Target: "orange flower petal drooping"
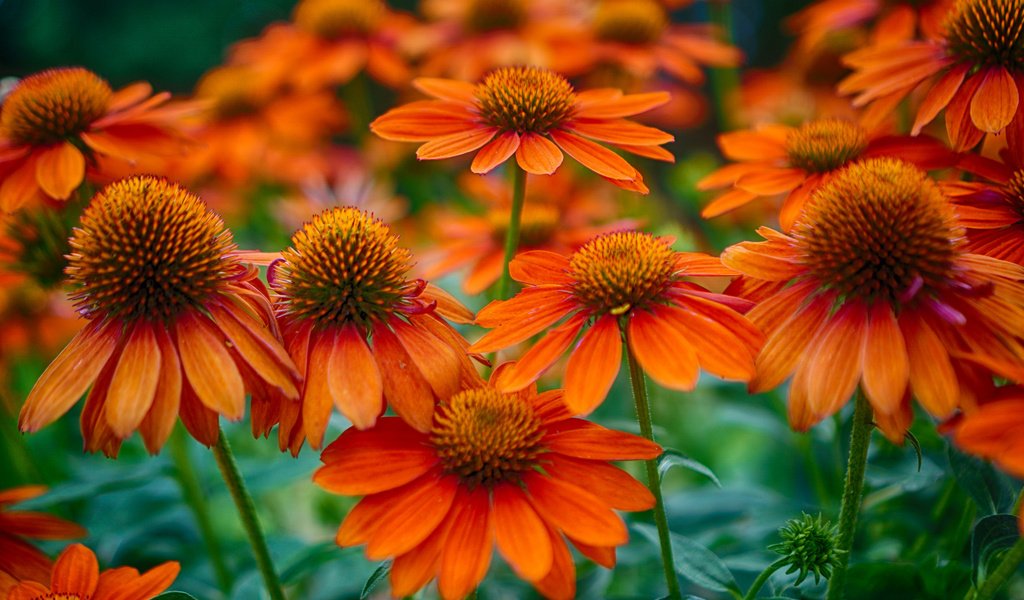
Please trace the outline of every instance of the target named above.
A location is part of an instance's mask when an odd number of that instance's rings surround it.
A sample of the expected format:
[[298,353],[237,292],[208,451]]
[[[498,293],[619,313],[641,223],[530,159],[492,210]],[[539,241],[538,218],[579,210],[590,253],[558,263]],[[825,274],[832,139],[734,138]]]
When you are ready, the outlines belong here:
[[8,510],[8,506],[40,496],[46,492],[46,486],[21,486],[0,491],[0,597],[6,598],[9,590],[18,581],[27,580],[49,585],[52,562],[45,554],[26,541],[26,538],[51,540],[76,538],[86,535],[85,529],[76,524],[46,513]]

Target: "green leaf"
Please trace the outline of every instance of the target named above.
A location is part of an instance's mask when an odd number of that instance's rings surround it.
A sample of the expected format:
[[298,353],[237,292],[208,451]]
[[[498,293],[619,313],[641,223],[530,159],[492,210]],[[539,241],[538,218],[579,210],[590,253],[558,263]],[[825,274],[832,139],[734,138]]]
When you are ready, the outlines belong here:
[[368,598],[375,588],[389,575],[392,564],[392,560],[386,560],[379,565],[366,581],[360,595],[360,600],[364,600]]
[[[671,532],[671,543],[675,569],[678,575],[708,590],[724,592],[741,592],[731,572],[721,559],[707,548],[695,541]],[[648,524],[633,524],[634,529],[641,535],[660,548],[659,536],[656,527]]]
[[917,460],[917,471],[921,472],[923,461],[922,447],[918,439],[911,431],[907,430],[905,433],[905,440],[908,441],[915,451]]
[[971,542],[972,581],[976,586],[986,578],[988,564],[998,551],[1009,548],[1015,544],[1020,535],[1017,523],[1017,517],[1010,514],[997,514],[987,516],[979,520],[972,533]]
[[197,600],[195,597],[187,593],[178,591],[170,591],[159,595],[153,598],[153,600]]
[[948,456],[952,470],[957,481],[964,490],[975,502],[984,514],[991,515],[1010,511],[1015,499],[1015,494],[1013,482],[1008,476],[995,469],[990,463],[958,451],[951,444],[948,448]]
[[722,487],[721,483],[717,477],[709,467],[685,455],[677,450],[669,448],[658,458],[658,465],[659,477],[663,478],[666,472],[673,467],[680,467],[694,471],[707,477],[718,487]]

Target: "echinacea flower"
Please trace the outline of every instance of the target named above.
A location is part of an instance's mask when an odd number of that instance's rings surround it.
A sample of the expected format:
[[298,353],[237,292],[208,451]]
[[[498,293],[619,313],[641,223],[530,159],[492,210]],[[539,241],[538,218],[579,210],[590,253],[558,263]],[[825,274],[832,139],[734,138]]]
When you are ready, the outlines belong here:
[[789,421],[801,432],[840,409],[860,385],[874,411],[875,421],[891,440],[901,441],[912,416],[908,401],[912,394],[929,413],[945,419],[959,406],[972,401],[974,370],[1020,364],[1024,357],[1024,268],[963,250],[963,231],[947,198],[925,172],[897,159],[883,158],[854,163],[821,187],[789,235],[762,227],[763,242],[743,242],[725,250],[721,262],[746,275],[736,283],[736,292],[759,303],[747,316],[769,336],[757,360],[757,376],[749,383],[752,393],[772,389],[792,375],[789,396]]
[[754,374],[754,359],[762,341],[761,333],[738,312],[750,308],[750,302],[714,293],[686,279],[693,277],[736,275],[716,258],[701,254],[673,251],[667,239],[633,231],[610,233],[593,239],[569,257],[544,250],[521,253],[510,264],[511,277],[526,287],[508,301],[494,301],[479,312],[476,323],[493,329],[470,347],[473,352],[490,352],[524,341],[568,317],[528,350],[497,385],[505,391],[515,391],[530,385],[572,346],[564,381],[566,403],[573,414],[588,414],[604,400],[620,368],[623,338],[645,372],[658,383],[672,389],[693,390],[701,368],[727,379],[747,380]]
[[732,188],[705,207],[701,213],[704,218],[712,218],[739,208],[760,197],[784,195],[779,220],[784,232],[790,229],[815,191],[845,166],[857,161],[879,156],[896,156],[928,169],[952,166],[956,161],[954,155],[937,140],[927,136],[917,137],[874,135],[856,123],[836,118],[810,120],[799,127],[771,124],[760,125],[754,129],[721,134],[718,139],[723,154],[728,158],[740,162],[723,166],[698,182],[698,189],[707,190],[728,187]]
[[966,229],[968,251],[1024,265],[1024,167],[1019,167],[1014,170],[998,169],[991,173],[992,181],[967,181],[943,182],[942,186],[954,204],[960,223]]
[[675,140],[671,134],[623,119],[664,104],[669,99],[666,93],[625,94],[613,89],[599,89],[577,93],[564,77],[552,71],[535,67],[510,67],[495,70],[477,84],[441,79],[418,79],[413,82],[419,90],[437,99],[416,102],[393,109],[373,122],[370,129],[385,139],[426,143],[417,149],[417,158],[424,160],[442,159],[477,152],[471,166],[473,173],[487,173],[515,154],[518,165],[528,173],[550,175],[561,165],[564,151],[584,166],[620,187],[644,193],[648,191],[639,172],[620,156],[595,141],[601,141],[635,154],[672,162],[673,156],[659,145]]
[[399,246],[399,240],[384,223],[356,207],[332,208],[318,215],[292,236],[292,244],[271,267],[271,285],[277,294],[276,303],[286,347],[306,376],[301,392],[301,414],[284,402],[279,437],[282,448],[301,446],[303,434],[313,448],[320,448],[333,405],[360,430],[372,427],[387,404],[416,430],[429,431],[436,399],[446,397],[459,387],[461,379],[475,373],[465,350],[468,344],[443,318],[468,323],[473,315],[444,291],[420,279],[410,279],[411,252]]
[[58,200],[66,200],[86,177],[87,166],[97,167],[97,157],[105,157],[131,163],[147,156],[172,154],[181,148],[180,118],[200,109],[195,103],[166,104],[171,95],[166,92],[151,96],[151,87],[144,83],[137,83],[114,92],[106,81],[84,68],[70,67],[47,70],[22,79],[4,99],[0,120],[0,210],[12,212],[41,195]]
[[926,93],[917,110],[911,133],[916,134],[945,108],[946,129],[954,150],[963,151],[974,147],[986,133],[998,134],[1006,130],[1012,147],[1019,147],[1024,135],[1024,119],[1019,118],[1021,89],[1024,85],[1024,0],[957,0],[949,12],[939,39],[870,46],[847,55],[844,60],[855,72],[839,84],[840,93],[855,94],[854,104],[860,106],[870,104],[876,112],[890,112],[917,87],[922,86]]
[[814,52],[828,36],[846,33],[852,28],[868,27],[870,32],[869,41],[871,45],[891,43],[913,39],[917,33],[928,39],[935,39],[941,36],[943,24],[954,0],[818,0],[789,18],[787,25],[798,34],[797,49],[801,52]]
[[585,556],[610,569],[615,564],[615,548],[627,542],[627,528],[614,510],[637,511],[652,508],[655,499],[643,485],[608,461],[655,458],[661,447],[640,437],[608,429],[572,416],[565,410],[560,389],[538,394],[533,387],[511,395],[481,381],[454,393],[437,406],[429,429],[421,433],[398,418],[385,417],[369,430],[348,429],[322,453],[323,466],[314,474],[314,482],[333,494],[364,496],[345,518],[335,538],[340,546],[366,545],[365,553],[372,561],[393,558],[390,574],[392,596],[410,596],[436,577],[441,597],[447,600],[463,599],[486,576],[494,546],[518,574],[547,598],[567,599],[575,596],[575,568],[566,539]]
[[179,186],[151,176],[136,176],[108,185],[93,198],[71,240],[68,274],[79,312],[89,322],[41,375],[20,411],[19,428],[32,433],[60,417],[91,387],[80,420],[87,450],[116,455],[122,441],[138,428],[149,452],[157,453],[169,435],[179,414],[194,438],[207,445],[215,444],[219,433],[218,414],[237,420],[244,415],[246,391],[258,384],[271,386],[287,397],[298,398],[298,372],[279,341],[270,303],[253,267],[241,264],[230,232],[199,198]]
[[31,485],[12,488],[0,491],[0,598],[6,598],[8,590],[21,580],[29,580],[48,584],[53,561],[26,540],[27,538],[55,540],[81,537],[88,533],[81,526],[58,517],[46,513],[8,510],[10,505],[38,497],[46,492],[46,486]]
[[169,587],[180,572],[180,565],[174,561],[165,562],[141,574],[132,567],[121,567],[100,571],[95,554],[82,544],[72,544],[65,549],[56,560],[48,583],[37,581],[23,581],[10,591],[5,600],[151,600]]

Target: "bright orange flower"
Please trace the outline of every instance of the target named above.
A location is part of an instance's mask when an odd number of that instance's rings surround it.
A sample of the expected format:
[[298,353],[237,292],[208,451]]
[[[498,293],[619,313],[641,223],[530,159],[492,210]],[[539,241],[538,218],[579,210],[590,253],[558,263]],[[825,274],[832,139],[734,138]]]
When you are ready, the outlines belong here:
[[941,38],[943,22],[955,0],[899,0],[895,1],[879,0],[819,0],[790,17],[787,24],[798,34],[797,49],[802,52],[814,51],[829,36],[843,33],[851,29],[869,26],[871,31],[870,44],[893,43],[913,39],[918,33],[928,39]]
[[181,566],[175,561],[166,562],[142,574],[132,567],[120,567],[101,572],[95,555],[91,550],[80,544],[72,544],[61,553],[53,567],[52,576],[47,584],[39,581],[23,581],[10,591],[7,600],[149,600],[167,589],[178,575]]
[[788,231],[800,215],[812,194],[844,167],[855,162],[877,156],[896,156],[912,162],[926,170],[954,166],[957,158],[942,143],[928,136],[912,137],[871,134],[861,126],[843,119],[828,118],[809,121],[797,128],[775,124],[760,125],[754,129],[721,134],[717,140],[725,157],[741,162],[721,167],[698,182],[698,189],[707,190],[728,187],[733,188],[703,208],[702,217],[711,218],[736,209],[760,197],[784,194],[779,220],[784,231]]
[[754,373],[754,361],[763,336],[739,312],[750,308],[751,302],[709,292],[686,278],[731,276],[737,274],[706,254],[673,252],[669,240],[634,231],[607,234],[593,239],[570,257],[546,251],[531,251],[518,255],[510,264],[511,277],[525,285],[525,289],[510,300],[492,302],[478,313],[477,324],[494,329],[470,347],[471,351],[490,352],[524,341],[568,317],[529,349],[498,384],[502,390],[515,391],[530,385],[570,347],[582,331],[587,330],[571,352],[564,380],[566,403],[573,414],[588,414],[604,400],[620,368],[623,336],[645,372],[661,385],[678,390],[692,390],[701,368],[725,378],[747,381]]
[[990,182],[976,181],[943,182],[943,187],[955,205],[959,219],[967,234],[967,250],[1024,265],[1024,166],[1006,165],[994,163],[994,168],[987,169]]
[[876,421],[889,438],[900,442],[912,416],[908,399],[911,394],[934,416],[947,417],[960,405],[973,403],[972,378],[978,377],[976,364],[1007,372],[1024,359],[1024,267],[963,251],[963,232],[947,199],[923,171],[896,159],[884,158],[859,162],[847,167],[819,190],[789,236],[763,227],[764,242],[743,242],[724,251],[722,262],[747,276],[736,283],[734,291],[759,303],[748,315],[769,337],[757,361],[757,376],[749,383],[752,393],[773,389],[793,374],[789,395],[789,420],[794,429],[804,430],[843,407],[859,384],[873,407]]
[[66,200],[86,177],[86,168],[97,169],[97,157],[104,157],[130,163],[149,156],[173,154],[181,149],[180,119],[199,110],[195,103],[165,104],[171,95],[166,92],[151,96],[151,86],[138,82],[114,93],[106,81],[86,69],[74,67],[48,70],[27,77],[19,82],[4,99],[0,122],[0,210],[12,212],[42,195],[59,200]]
[[621,157],[592,140],[602,141],[632,153],[670,162],[675,158],[659,145],[674,141],[673,135],[623,119],[661,105],[669,100],[667,93],[623,95],[618,89],[599,89],[576,93],[567,79],[552,71],[534,67],[498,68],[477,85],[452,80],[418,79],[413,82],[419,90],[438,99],[415,102],[392,110],[371,123],[371,129],[383,138],[398,141],[425,142],[417,151],[417,158],[424,160],[442,159],[478,151],[470,169],[476,173],[487,173],[515,154],[518,165],[529,174],[551,175],[561,164],[564,151],[588,168],[620,187],[643,193],[649,192],[640,173]]
[[386,403],[415,429],[426,432],[430,427],[436,398],[445,398],[458,388],[461,378],[475,374],[465,351],[467,343],[442,317],[458,322],[470,322],[472,314],[447,293],[423,280],[408,279],[412,256],[383,222],[353,207],[331,209],[320,214],[293,235],[292,244],[271,267],[270,281],[278,296],[276,304],[280,316],[285,343],[306,378],[301,393],[301,406],[286,402],[270,409],[270,417],[257,428],[266,433],[278,417],[280,446],[297,452],[305,437],[313,448],[320,448],[333,405],[360,430],[374,426]]
[[18,423],[22,431],[35,431],[60,417],[91,387],[81,416],[86,449],[116,456],[122,441],[138,428],[149,452],[158,452],[170,433],[178,415],[197,440],[209,446],[218,440],[218,414],[239,420],[244,414],[246,390],[258,385],[272,386],[290,398],[298,398],[298,372],[278,339],[270,302],[254,268],[244,266],[236,255],[232,235],[194,194],[154,176],[135,176],[107,186],[93,198],[71,240],[68,273],[79,312],[89,321],[40,377],[23,406]]
[[655,458],[662,450],[653,442],[572,417],[563,405],[561,389],[538,394],[533,386],[517,394],[502,393],[494,387],[493,383],[465,386],[438,405],[428,431],[417,431],[398,418],[383,418],[373,430],[349,429],[324,451],[314,482],[332,493],[364,496],[343,521],[335,540],[342,546],[366,545],[366,556],[375,561],[394,557],[390,577],[393,597],[410,596],[436,577],[442,599],[463,599],[486,575],[495,546],[516,573],[549,599],[575,597],[575,569],[566,539],[585,556],[610,569],[615,565],[615,548],[627,542],[627,528],[613,510],[637,511],[651,508],[655,501],[647,488],[608,461]]
[[22,486],[0,491],[0,598],[6,598],[9,590],[22,580],[36,581],[49,584],[52,562],[46,555],[34,547],[26,538],[56,540],[80,537],[87,535],[85,529],[76,524],[46,513],[5,510],[11,505],[40,496],[47,491],[45,486]]
[[947,133],[955,150],[964,151],[974,147],[986,133],[997,134],[1007,130],[1011,147],[1019,148],[1024,141],[1024,118],[1019,118],[1021,89],[1024,85],[1024,0],[957,0],[948,15],[940,39],[874,45],[847,55],[844,61],[856,71],[841,83],[838,90],[845,94],[856,94],[854,105],[872,104],[874,113],[889,113],[913,90],[924,82],[927,93],[918,108],[912,131],[915,135],[944,109]]
[[[463,291],[472,295],[481,293],[498,281],[504,269],[504,243],[510,213],[511,193],[506,182],[499,178],[469,176],[462,179],[462,186],[470,196],[484,201],[486,211],[483,215],[443,214],[432,219],[436,233],[431,239],[433,246],[423,255],[424,277],[431,279],[470,265],[469,273],[463,280]],[[616,207],[609,197],[600,197],[597,191],[559,171],[542,186],[528,187],[521,217],[519,251],[542,250],[569,254],[598,234],[635,227],[637,223],[631,220],[610,221],[615,215]]]

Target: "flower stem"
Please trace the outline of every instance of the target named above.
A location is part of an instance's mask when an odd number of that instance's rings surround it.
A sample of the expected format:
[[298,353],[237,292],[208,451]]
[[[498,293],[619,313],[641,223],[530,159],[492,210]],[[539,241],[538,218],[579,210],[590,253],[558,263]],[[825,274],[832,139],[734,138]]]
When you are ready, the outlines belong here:
[[272,562],[267,544],[252,497],[247,489],[225,435],[220,431],[217,443],[213,448],[213,452],[225,483],[230,492],[254,553],[255,559],[269,594],[272,600],[287,600]]
[[[728,131],[734,128],[731,105],[735,100],[735,95],[739,85],[739,77],[738,70],[734,67],[718,67],[711,69],[710,74],[712,93],[718,123],[720,131]],[[733,40],[733,30],[732,3],[728,0],[712,0],[708,3],[711,22],[718,27],[722,42],[731,44]]]
[[771,564],[759,574],[742,600],[752,600],[756,598],[757,594],[770,577],[779,569],[787,565],[789,561],[789,557],[783,557]]
[[843,598],[846,572],[855,531],[857,517],[860,509],[868,451],[873,424],[873,415],[871,407],[862,391],[858,389],[855,395],[855,407],[852,419],[851,438],[839,520],[837,545],[838,555],[838,562],[830,578],[827,593],[826,600],[839,600]]
[[[675,571],[670,532],[661,489],[657,459],[645,460],[649,488],[655,498],[654,517],[658,531],[662,560],[668,591],[668,599],[681,600],[681,591]],[[654,442],[653,429],[649,401],[643,372],[628,344],[625,344],[633,395],[636,408],[637,418],[643,437]]]
[[509,269],[509,264],[514,257],[519,244],[521,217],[525,198],[526,180],[526,172],[516,164],[514,168],[514,173],[512,202],[508,226],[506,233],[504,249],[504,258],[501,278],[498,283],[497,294],[497,299],[505,301],[508,297],[511,285],[511,279]]
[[189,454],[187,438],[180,429],[172,434],[170,442],[170,454],[175,466],[175,473],[184,498],[194,515],[206,548],[219,588],[225,596],[229,595],[233,585],[233,578],[223,559],[220,545],[211,520],[209,507],[201,487],[200,481]]
[[[1024,559],[1024,538],[1019,538],[1016,542],[1006,553],[997,568],[984,581],[973,597],[976,600],[990,600],[1015,572]],[[969,599],[974,590],[967,595]]]

